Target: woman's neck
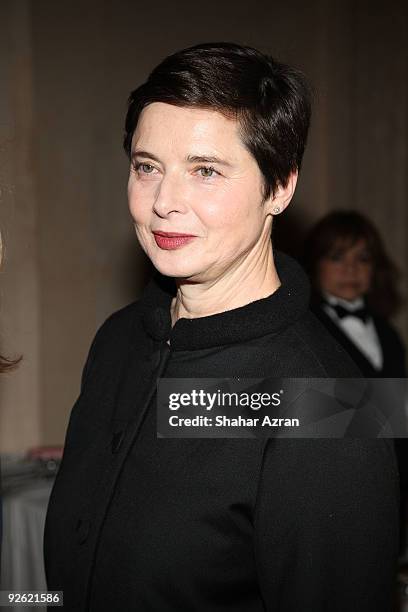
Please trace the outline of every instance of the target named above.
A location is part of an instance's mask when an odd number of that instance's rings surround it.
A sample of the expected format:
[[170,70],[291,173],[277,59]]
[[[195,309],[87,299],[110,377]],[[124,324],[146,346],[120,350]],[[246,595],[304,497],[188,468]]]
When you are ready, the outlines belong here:
[[271,242],[268,235],[267,239],[256,245],[241,261],[235,262],[235,265],[213,279],[209,279],[203,282],[186,281],[182,279],[176,280],[177,286],[177,293],[171,304],[171,310],[172,326],[181,318],[196,318],[212,315],[244,306],[249,303],[270,296],[281,284],[275,267]]

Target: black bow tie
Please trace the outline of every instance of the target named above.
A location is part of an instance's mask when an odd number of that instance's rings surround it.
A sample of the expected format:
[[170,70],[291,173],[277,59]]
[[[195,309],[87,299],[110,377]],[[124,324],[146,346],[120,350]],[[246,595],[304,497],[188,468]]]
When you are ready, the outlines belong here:
[[339,319],[343,319],[344,317],[349,316],[356,317],[360,319],[365,323],[370,316],[368,311],[366,307],[362,307],[355,310],[349,310],[338,304],[331,304],[326,302],[330,307],[330,308],[334,309]]

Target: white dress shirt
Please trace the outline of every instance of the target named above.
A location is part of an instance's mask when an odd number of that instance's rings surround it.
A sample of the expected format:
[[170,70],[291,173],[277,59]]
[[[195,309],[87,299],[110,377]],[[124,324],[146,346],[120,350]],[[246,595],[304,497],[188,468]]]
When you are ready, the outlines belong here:
[[[353,315],[353,311],[364,307],[364,299],[360,297],[352,301],[345,300],[332,295],[326,292],[322,292],[324,298],[328,303],[323,305],[323,309],[342,330],[377,370],[381,369],[383,362],[383,355],[381,346],[375,326],[370,316],[365,322]],[[340,305],[351,313],[341,318],[340,318],[330,304],[336,305]]]

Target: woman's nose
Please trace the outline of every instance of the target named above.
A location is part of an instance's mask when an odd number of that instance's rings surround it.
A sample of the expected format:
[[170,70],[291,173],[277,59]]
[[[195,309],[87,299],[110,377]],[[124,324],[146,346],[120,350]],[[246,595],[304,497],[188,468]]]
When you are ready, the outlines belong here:
[[173,213],[185,213],[187,209],[185,189],[183,187],[182,180],[174,176],[167,175],[163,177],[158,186],[155,199],[154,201],[153,210],[157,215],[164,218]]

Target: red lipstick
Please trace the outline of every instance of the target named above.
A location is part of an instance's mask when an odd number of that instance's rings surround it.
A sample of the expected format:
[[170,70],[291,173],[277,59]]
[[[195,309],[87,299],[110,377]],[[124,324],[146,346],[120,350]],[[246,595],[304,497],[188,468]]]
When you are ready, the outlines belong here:
[[177,249],[187,244],[193,240],[196,236],[188,234],[185,234],[174,232],[152,231],[156,242],[159,247],[165,250],[170,250]]

